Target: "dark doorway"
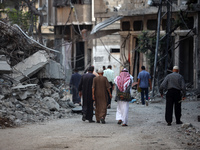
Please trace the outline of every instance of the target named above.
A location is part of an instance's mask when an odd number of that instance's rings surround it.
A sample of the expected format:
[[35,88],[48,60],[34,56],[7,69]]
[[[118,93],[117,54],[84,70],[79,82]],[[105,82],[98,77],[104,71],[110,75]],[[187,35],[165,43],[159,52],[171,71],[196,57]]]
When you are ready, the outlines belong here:
[[75,63],[76,61],[75,66],[75,67],[79,69],[80,70],[84,70],[84,42],[77,42],[76,45],[76,58]]
[[193,37],[188,38],[184,37],[181,37],[179,38],[184,40],[181,40],[180,44],[179,65],[180,74],[183,75],[184,78],[186,83],[190,83],[191,82],[192,84],[193,80]]

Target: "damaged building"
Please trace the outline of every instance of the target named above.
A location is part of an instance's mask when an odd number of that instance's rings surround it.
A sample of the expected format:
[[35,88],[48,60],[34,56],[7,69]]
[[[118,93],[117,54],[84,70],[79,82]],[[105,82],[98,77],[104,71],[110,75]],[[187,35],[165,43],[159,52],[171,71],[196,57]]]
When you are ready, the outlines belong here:
[[[200,1],[196,0],[192,1],[188,0],[172,0],[168,1],[160,0],[143,0],[133,1],[135,0],[128,1],[124,0],[116,1],[106,0],[108,1],[100,0],[94,1],[95,11],[94,17],[95,16],[96,20],[106,19],[108,20],[101,23],[102,29],[113,23],[116,21],[120,20],[120,31],[118,32],[120,35],[120,59],[123,66],[128,66],[130,72],[134,77],[136,79],[142,65],[146,66],[147,69],[155,79],[156,84],[159,85],[159,83],[167,73],[169,73],[174,65],[178,65],[180,69],[180,74],[182,74],[189,88],[199,89],[200,85],[200,56],[199,19],[200,15],[199,11]],[[159,45],[157,54],[159,58],[156,62],[150,65],[149,60],[150,58],[146,55],[149,51],[145,53],[138,51],[139,39],[143,32],[147,32],[155,37],[159,34],[160,39],[156,41]],[[101,30],[97,25],[96,28],[96,33]],[[156,66],[156,73],[154,73],[154,66]],[[158,75],[160,71],[162,74]],[[161,17],[159,18],[159,13]]]
[[55,55],[52,53],[60,53],[59,51],[45,47],[33,39],[26,35],[21,28],[17,25],[10,25],[0,20],[0,39],[1,43],[0,48],[0,128],[8,127],[12,126],[21,125],[25,123],[43,121],[57,118],[61,118],[65,117],[69,115],[71,111],[71,106],[76,107],[72,103],[70,99],[69,89],[65,85],[65,73],[63,68],[59,63],[55,61]]
[[[92,50],[92,43],[86,38],[86,34],[92,29],[92,4],[90,0],[77,0],[73,1],[65,0],[39,0],[39,8],[46,7],[43,11],[45,19],[45,25],[43,25],[47,27],[52,26],[54,30],[54,47],[61,52],[56,55],[56,61],[62,65],[65,70],[66,78],[66,82],[69,82],[73,68],[77,68],[83,72],[85,68],[92,64],[91,60]],[[48,40],[49,36],[46,36],[47,41]]]
[[[69,82],[69,77],[72,73],[72,69],[77,68],[83,72],[90,65],[94,65],[96,70],[105,66],[112,65],[116,76],[120,71],[120,42],[120,36],[118,32],[120,29],[120,23],[119,21],[112,25],[106,28],[106,31],[101,31],[97,33],[91,34],[93,26],[106,19],[102,18],[99,19],[94,16],[96,9],[98,5],[94,0],[77,0],[73,1],[67,0],[39,0],[39,8],[46,8],[42,10],[45,20],[44,28],[50,26],[54,27],[54,45],[61,53],[57,55],[56,61],[60,62],[66,70],[66,81]],[[51,41],[47,34],[45,37],[46,41]],[[102,38],[102,41],[97,39]]]

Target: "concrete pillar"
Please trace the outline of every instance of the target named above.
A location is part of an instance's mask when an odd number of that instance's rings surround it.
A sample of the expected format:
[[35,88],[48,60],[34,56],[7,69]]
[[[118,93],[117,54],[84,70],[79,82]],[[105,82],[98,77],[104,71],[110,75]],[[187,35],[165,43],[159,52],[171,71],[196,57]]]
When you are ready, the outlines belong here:
[[180,38],[178,34],[176,37],[175,35],[175,47],[177,47],[174,52],[174,65],[179,66],[179,50],[180,52],[179,45],[177,48],[178,43],[179,44],[178,40],[179,42]]
[[[196,51],[196,65],[197,71],[196,69],[197,73],[196,78],[197,76],[196,85],[197,83],[196,88],[199,89],[200,89],[200,35],[199,37],[200,27],[199,25],[200,21],[200,12],[198,12],[197,19],[197,31],[196,44],[196,48],[197,46]],[[200,0],[198,1],[200,4]]]
[[200,57],[200,51],[199,53],[200,49],[200,40],[199,33],[200,29],[199,25],[200,13],[198,12],[194,17],[194,26],[196,29],[196,35],[193,36],[194,41],[193,46],[194,44],[193,53],[193,61],[194,67],[193,78],[194,88],[199,89],[200,87],[200,61],[199,63]]
[[129,73],[132,74],[133,68],[133,58],[132,60],[133,56],[133,52],[132,52],[134,44],[133,37],[133,35],[131,35],[130,38],[130,68]]

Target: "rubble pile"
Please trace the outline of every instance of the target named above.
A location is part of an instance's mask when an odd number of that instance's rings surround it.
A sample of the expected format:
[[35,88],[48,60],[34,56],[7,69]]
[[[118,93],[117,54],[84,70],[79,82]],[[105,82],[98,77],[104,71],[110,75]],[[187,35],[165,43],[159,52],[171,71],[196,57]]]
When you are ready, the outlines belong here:
[[1,118],[0,116],[0,128],[12,127],[13,126],[13,122],[11,121],[9,120],[11,119],[5,118]]
[[71,111],[72,105],[67,93],[63,93],[59,92],[62,91],[55,86],[55,85],[50,82],[46,82],[44,88],[41,88],[37,85],[28,85],[30,86],[24,85],[19,85],[13,88],[10,89],[11,93],[7,93],[6,95],[10,95],[7,99],[4,95],[0,95],[0,128],[8,127],[13,126],[19,126],[26,123],[31,123],[45,121],[53,119],[62,118],[64,118],[68,116]]
[[[0,21],[0,88],[0,128],[9,127],[19,125],[26,123],[31,123],[48,120],[50,119],[63,118],[69,115],[71,111],[71,108],[75,107],[70,100],[69,93],[65,91],[70,87],[66,86],[65,75],[65,71],[60,63],[59,63],[52,59],[55,57],[55,53],[51,53],[52,51],[58,53],[58,51],[46,47],[42,45],[36,41],[26,35],[18,25],[14,25],[12,26],[7,23]],[[63,93],[63,87],[65,90]]]
[[[189,150],[190,149],[200,148],[200,131],[195,128],[191,123],[185,123],[178,129],[179,133],[180,131],[184,137],[184,141],[182,141],[182,144],[186,145],[186,148],[187,146]],[[177,138],[179,138],[178,136]]]
[[[150,103],[158,103],[163,101],[163,97],[162,99],[160,95],[156,90],[155,93],[156,93],[154,97],[152,97],[152,90],[151,92],[150,90],[148,99]],[[135,102],[138,104],[142,103],[141,102],[141,93],[137,91],[139,90],[134,89],[131,90],[131,95],[133,99],[135,99],[134,103]]]
[[9,64],[12,66],[20,62],[24,59],[28,57],[36,52],[40,49],[40,47],[29,41],[31,40],[27,39],[17,27],[16,25],[10,26],[9,24],[5,23],[2,21],[0,21],[0,44],[1,42],[0,51],[0,55],[6,55],[9,60]]

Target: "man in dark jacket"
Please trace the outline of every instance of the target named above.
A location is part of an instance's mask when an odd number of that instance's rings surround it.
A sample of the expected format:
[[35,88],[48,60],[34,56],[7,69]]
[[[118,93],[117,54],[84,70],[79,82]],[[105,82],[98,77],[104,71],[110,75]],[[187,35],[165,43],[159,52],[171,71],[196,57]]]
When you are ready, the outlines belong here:
[[81,78],[81,75],[78,73],[78,69],[74,69],[74,73],[71,77],[70,82],[70,88],[72,92],[72,97],[74,105],[75,103],[79,103],[77,104],[81,105],[81,97],[80,99],[78,89]]

